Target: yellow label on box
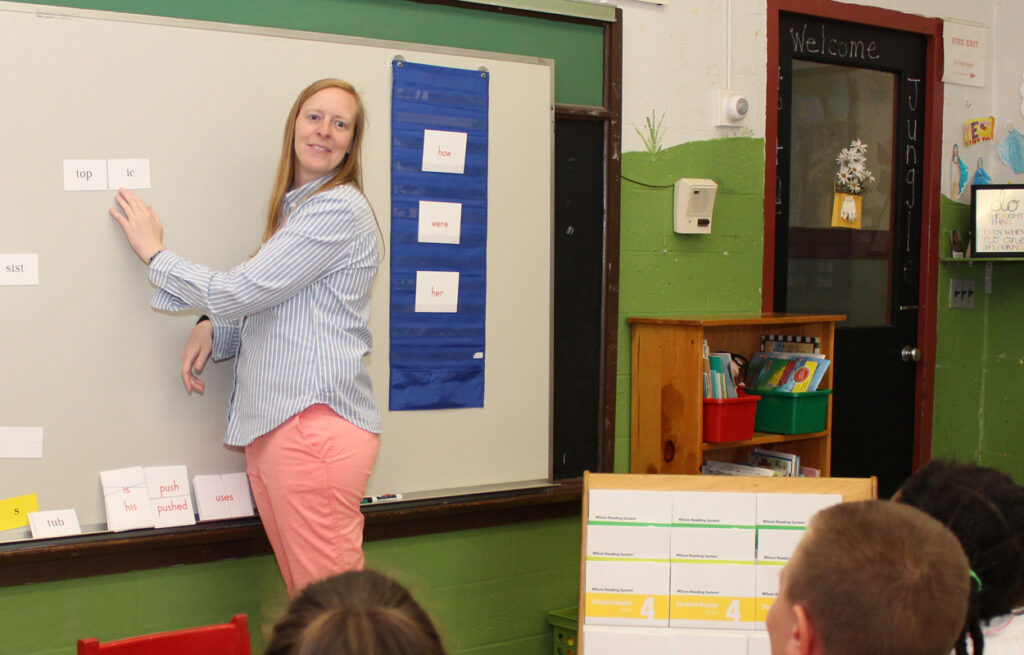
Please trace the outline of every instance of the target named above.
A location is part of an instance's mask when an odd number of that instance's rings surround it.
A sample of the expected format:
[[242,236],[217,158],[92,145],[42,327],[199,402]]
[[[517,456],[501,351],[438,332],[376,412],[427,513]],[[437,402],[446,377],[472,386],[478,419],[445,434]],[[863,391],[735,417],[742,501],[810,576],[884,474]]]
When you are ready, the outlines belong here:
[[755,604],[756,620],[759,622],[765,622],[767,617],[768,611],[774,602],[775,598],[757,598]]
[[0,500],[0,531],[2,531],[29,525],[28,513],[38,511],[38,504],[37,495],[33,493],[26,495]]
[[744,597],[729,597],[694,595],[672,595],[671,600],[671,619],[677,620],[715,621],[728,622],[753,622],[755,614],[754,598]]
[[667,595],[653,595],[602,593],[586,593],[585,602],[585,616],[592,617],[643,620],[669,620],[669,600]]

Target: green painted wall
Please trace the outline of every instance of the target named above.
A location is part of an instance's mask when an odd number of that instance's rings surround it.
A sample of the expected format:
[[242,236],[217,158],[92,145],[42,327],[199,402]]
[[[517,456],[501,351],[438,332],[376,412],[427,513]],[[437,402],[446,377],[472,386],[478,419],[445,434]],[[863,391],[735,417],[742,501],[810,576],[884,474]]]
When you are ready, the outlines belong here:
[[[1024,484],[1024,440],[1020,439],[1024,421],[1024,403],[1017,394],[1017,387],[1024,378],[1024,333],[1019,322],[1024,311],[1024,262],[997,262],[992,265],[992,294],[985,294],[985,264],[943,263],[938,270],[936,383],[933,437],[933,455],[955,457],[999,468]],[[949,254],[949,231],[958,228],[964,235],[970,227],[970,207],[941,196],[940,253]],[[948,309],[949,283],[952,278],[973,280],[975,284],[975,308],[967,310]]]
[[[652,154],[643,151],[623,154],[620,265],[620,291],[615,446],[615,472],[629,472],[630,394],[630,333],[626,317],[710,313],[760,312],[763,244],[764,139],[739,137],[686,143]],[[710,235],[682,235],[674,233],[672,225],[674,181],[683,177],[712,179],[718,183],[712,229]]]
[[[392,574],[406,584],[437,622],[452,655],[549,655],[553,643],[546,613],[577,604],[579,578],[580,522],[574,518],[377,542],[366,544],[367,565]],[[102,640],[224,621],[239,612],[249,615],[254,654],[262,652],[267,631],[288,600],[273,558],[266,556],[68,581],[0,588],[0,655],[71,655],[79,637],[96,636]]]
[[[299,30],[500,52],[554,59],[556,102],[600,106],[602,102],[603,32],[601,27],[493,12],[411,2],[405,0],[216,0],[19,0],[32,3]],[[338,76],[344,77],[343,66]]]

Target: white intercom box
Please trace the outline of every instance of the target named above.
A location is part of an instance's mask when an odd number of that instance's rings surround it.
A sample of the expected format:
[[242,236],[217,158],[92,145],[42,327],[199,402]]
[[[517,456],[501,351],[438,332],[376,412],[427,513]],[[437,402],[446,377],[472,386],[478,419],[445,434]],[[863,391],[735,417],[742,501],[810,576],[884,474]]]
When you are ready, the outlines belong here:
[[713,180],[697,178],[681,178],[674,183],[674,232],[684,234],[709,234],[711,230],[711,225],[714,202],[717,189],[717,185]]

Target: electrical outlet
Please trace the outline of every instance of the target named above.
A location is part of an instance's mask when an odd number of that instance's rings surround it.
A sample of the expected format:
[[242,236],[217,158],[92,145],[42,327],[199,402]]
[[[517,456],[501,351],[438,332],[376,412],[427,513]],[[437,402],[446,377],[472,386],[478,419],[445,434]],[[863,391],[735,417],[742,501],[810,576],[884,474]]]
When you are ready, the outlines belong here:
[[949,306],[952,309],[970,309],[974,307],[974,280],[954,279],[950,279]]

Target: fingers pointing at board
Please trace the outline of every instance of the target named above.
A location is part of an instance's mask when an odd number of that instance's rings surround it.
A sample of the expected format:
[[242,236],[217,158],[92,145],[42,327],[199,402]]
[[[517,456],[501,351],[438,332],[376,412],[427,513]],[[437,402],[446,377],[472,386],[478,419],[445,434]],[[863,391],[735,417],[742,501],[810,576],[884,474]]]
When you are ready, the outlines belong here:
[[154,209],[142,202],[141,198],[131,190],[121,188],[115,198],[122,211],[115,208],[110,208],[110,214],[120,225],[131,247],[144,263],[149,264],[152,257],[163,248],[162,237],[163,231],[161,222]]

